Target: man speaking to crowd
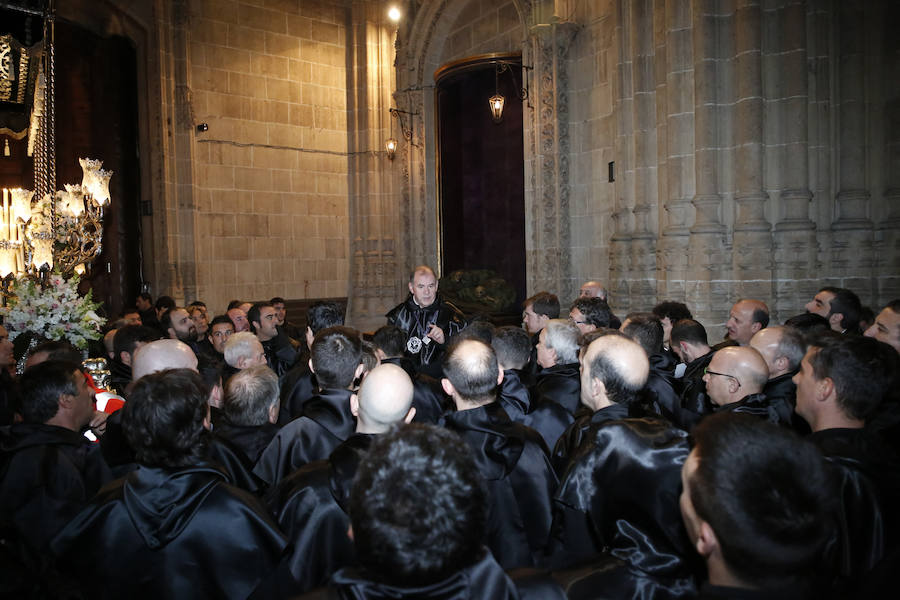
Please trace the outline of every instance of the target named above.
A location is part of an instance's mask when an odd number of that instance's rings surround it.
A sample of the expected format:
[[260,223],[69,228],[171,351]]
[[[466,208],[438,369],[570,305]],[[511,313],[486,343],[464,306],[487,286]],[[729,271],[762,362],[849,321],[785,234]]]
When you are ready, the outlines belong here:
[[458,333],[465,325],[464,315],[452,304],[442,300],[438,293],[438,282],[434,271],[426,265],[420,265],[415,268],[411,274],[408,285],[410,294],[408,298],[389,312],[386,316],[389,324],[396,326],[407,332],[406,354],[414,361],[418,370],[440,378],[440,359],[446,343],[450,337]]

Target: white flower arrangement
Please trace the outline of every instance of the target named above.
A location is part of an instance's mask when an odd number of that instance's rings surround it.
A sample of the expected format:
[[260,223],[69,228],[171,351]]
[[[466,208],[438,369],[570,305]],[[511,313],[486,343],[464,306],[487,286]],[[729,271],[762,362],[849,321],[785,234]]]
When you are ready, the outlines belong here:
[[103,320],[94,312],[101,304],[92,301],[92,291],[84,297],[79,296],[77,289],[80,278],[76,274],[67,281],[58,273],[53,273],[49,276],[47,288],[43,289],[39,284],[28,278],[19,279],[12,285],[9,306],[0,309],[11,340],[24,333],[31,332],[51,340],[67,340],[79,349],[87,349],[89,340],[99,340],[101,327]]

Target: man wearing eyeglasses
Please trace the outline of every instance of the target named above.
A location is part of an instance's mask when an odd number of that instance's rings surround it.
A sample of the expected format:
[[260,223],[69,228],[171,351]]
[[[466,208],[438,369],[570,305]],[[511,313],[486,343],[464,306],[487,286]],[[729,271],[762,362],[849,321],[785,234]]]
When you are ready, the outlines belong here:
[[727,411],[752,414],[768,420],[776,424],[786,424],[774,407],[770,405],[762,391],[768,380],[768,369],[765,361],[758,351],[748,346],[732,346],[721,349],[715,353],[703,377],[710,400],[715,404],[717,413]]

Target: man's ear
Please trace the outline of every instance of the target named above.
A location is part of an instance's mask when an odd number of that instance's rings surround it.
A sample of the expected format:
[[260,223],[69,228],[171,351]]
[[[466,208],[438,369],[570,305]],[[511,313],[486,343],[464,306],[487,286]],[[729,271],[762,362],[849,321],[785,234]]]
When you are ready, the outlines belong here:
[[754,334],[762,329],[762,324],[758,322],[755,322],[751,324],[751,330]]
[[498,374],[497,385],[501,385],[504,378],[504,372],[503,367],[498,364]]
[[354,536],[352,526],[353,525],[349,525],[348,527],[347,534],[348,538],[352,541],[354,540]]
[[58,401],[58,406],[60,409],[67,410],[71,409],[73,405],[75,397],[69,394],[60,394]]
[[408,283],[408,287],[410,294],[414,293],[414,286],[412,282],[410,282]]
[[816,381],[816,399],[820,401],[826,400],[833,395],[835,388],[833,380],[829,377],[825,377],[822,379]]
[[253,326],[254,331],[256,331],[257,332],[261,330],[261,323],[258,321],[254,321],[250,324]]
[[717,537],[709,524],[705,521],[701,520],[698,530],[698,535],[696,543],[696,547],[698,554],[705,558],[707,557],[719,548]]
[[416,411],[415,407],[411,407],[407,413],[403,421],[407,424],[411,423],[415,416],[416,412]]
[[314,340],[314,335],[310,327],[308,326],[307,325],[306,332],[306,337],[307,345],[310,349],[312,345],[312,344]]
[[842,329],[841,324],[843,320],[844,316],[842,313],[833,313],[828,317],[829,323],[833,329],[837,330]]
[[441,384],[444,391],[447,395],[452,397],[455,391],[455,389],[450,380],[446,378],[441,378]]
[[359,404],[358,395],[354,392],[350,397],[350,409],[353,416],[358,418],[359,414]]
[[365,364],[361,362],[360,362],[355,371],[354,376],[354,380],[355,380],[361,377],[361,376],[365,371]]
[[209,403],[207,404],[206,409],[206,413],[202,422],[202,426],[207,430],[211,432],[212,428]]
[[167,330],[169,339],[177,339],[177,335],[174,329],[175,328],[170,327]]
[[689,347],[686,342],[682,340],[683,341],[679,341],[678,345],[682,354],[682,356],[685,360],[685,362],[691,362],[686,360],[690,352]]
[[127,366],[132,366],[132,358],[131,354],[125,351],[119,352],[119,359],[121,363]]
[[312,359],[310,358],[308,362],[308,364],[309,368],[312,373],[316,373],[315,372],[313,365]]
[[788,369],[789,361],[787,357],[783,356],[780,356],[775,359],[775,365],[778,370],[783,370],[787,371]]
[[591,398],[597,398],[606,397],[605,383],[597,377],[592,377],[590,381],[591,389]]
[[274,401],[269,407],[268,412],[268,419],[270,424],[277,424],[278,418],[280,411],[280,405],[278,401]]
[[738,381],[731,377],[727,378],[728,384],[728,388],[729,392],[733,394],[736,393],[739,388]]

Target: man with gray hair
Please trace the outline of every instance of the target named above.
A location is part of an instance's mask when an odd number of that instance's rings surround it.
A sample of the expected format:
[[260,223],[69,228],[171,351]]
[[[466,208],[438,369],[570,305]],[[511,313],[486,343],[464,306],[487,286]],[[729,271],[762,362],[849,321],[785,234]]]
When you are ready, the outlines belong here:
[[[802,333],[792,327],[778,326],[771,326],[758,331],[750,340],[750,344],[764,359],[768,368],[769,379],[763,389],[766,399],[775,408],[783,422],[791,422],[796,402],[796,386],[792,380],[799,368],[806,351],[806,343]],[[795,427],[804,423],[801,419],[793,419]],[[802,427],[802,433],[809,433],[808,427]]]
[[554,402],[564,407],[574,417],[580,406],[580,392],[578,355],[579,349],[579,330],[573,322],[567,319],[550,319],[540,333],[537,348],[537,361],[542,370],[538,372],[532,394],[535,407],[547,402]]
[[244,452],[251,464],[255,465],[261,453],[278,431],[279,391],[278,376],[266,365],[256,365],[239,371],[228,380],[223,399],[223,417],[214,429],[214,435],[224,438]]
[[370,371],[363,381],[358,393],[350,396],[351,411],[357,418],[356,432],[336,448],[327,459],[309,463],[281,481],[266,497],[267,503],[282,529],[295,544],[290,560],[290,575],[275,585],[292,596],[326,584],[330,575],[340,568],[355,563],[353,541],[345,534],[351,522],[347,513],[351,488],[357,468],[377,436],[387,432],[396,425],[410,422],[416,413],[412,405],[414,389],[410,377],[401,367],[393,364],[381,364]]
[[230,368],[225,374],[226,378],[243,369],[259,365],[268,365],[263,347],[257,336],[249,332],[240,332],[232,335],[225,344],[224,351],[224,357],[227,364]]

